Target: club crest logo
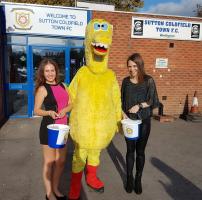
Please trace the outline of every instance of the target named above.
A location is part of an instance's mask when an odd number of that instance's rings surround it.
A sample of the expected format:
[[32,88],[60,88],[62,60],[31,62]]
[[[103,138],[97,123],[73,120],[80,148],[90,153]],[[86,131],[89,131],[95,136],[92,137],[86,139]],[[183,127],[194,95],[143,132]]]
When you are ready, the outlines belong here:
[[133,132],[133,130],[131,128],[127,127],[126,130],[127,134],[132,134]]
[[28,13],[20,12],[16,12],[15,14],[16,20],[15,20],[17,25],[24,29],[25,28],[27,28],[29,26],[30,22],[30,14]]
[[200,24],[192,24],[191,31],[191,38],[194,38],[199,39],[200,37]]
[[15,30],[15,29],[20,30],[31,30],[32,28],[32,20],[31,20],[33,16],[34,13],[33,10],[25,8],[13,8],[11,11],[11,12],[13,15],[14,21],[13,19],[14,23],[12,29]]

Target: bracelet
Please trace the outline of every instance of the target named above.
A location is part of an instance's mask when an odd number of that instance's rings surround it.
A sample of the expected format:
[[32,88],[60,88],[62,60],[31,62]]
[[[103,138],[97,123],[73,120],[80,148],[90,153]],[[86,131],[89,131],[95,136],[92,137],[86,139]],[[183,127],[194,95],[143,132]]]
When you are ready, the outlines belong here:
[[51,111],[48,111],[48,116],[51,116]]

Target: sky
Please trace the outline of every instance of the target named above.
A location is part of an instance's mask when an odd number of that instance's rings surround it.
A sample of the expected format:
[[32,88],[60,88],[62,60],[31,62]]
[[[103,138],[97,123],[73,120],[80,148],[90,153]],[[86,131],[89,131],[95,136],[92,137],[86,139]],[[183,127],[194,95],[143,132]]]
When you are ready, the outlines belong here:
[[202,5],[202,0],[144,0],[144,8],[138,10],[140,11],[138,12],[147,13],[161,14],[168,15],[187,16],[193,17],[197,14],[193,11],[196,10],[196,5],[198,4]]

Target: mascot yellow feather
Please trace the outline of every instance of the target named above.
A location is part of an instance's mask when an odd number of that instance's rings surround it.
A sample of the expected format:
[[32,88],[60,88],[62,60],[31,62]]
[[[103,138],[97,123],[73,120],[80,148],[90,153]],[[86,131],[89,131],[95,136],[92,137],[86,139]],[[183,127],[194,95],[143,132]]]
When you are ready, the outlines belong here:
[[105,191],[103,182],[98,179],[96,175],[96,171],[100,161],[100,155],[101,149],[106,148],[112,139],[117,129],[117,126],[121,119],[121,103],[119,86],[114,72],[108,68],[109,49],[112,42],[112,38],[113,26],[103,19],[94,19],[89,22],[86,28],[85,48],[86,66],[81,67],[70,84],[69,88],[73,103],[73,106],[70,117],[71,136],[75,144],[75,151],[73,157],[72,175],[69,195],[69,199],[78,199],[80,194],[80,188],[82,173],[87,159],[87,170],[86,181],[88,185],[95,190],[101,192]]

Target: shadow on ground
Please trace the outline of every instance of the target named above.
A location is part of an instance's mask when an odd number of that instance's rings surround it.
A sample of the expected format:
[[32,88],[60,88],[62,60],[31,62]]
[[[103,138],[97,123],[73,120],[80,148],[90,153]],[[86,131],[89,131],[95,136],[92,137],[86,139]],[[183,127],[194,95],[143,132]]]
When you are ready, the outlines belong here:
[[124,158],[120,152],[114,144],[115,143],[111,142],[108,147],[107,150],[107,151],[117,170],[122,180],[123,184],[124,185],[125,185],[126,179],[126,164]]
[[170,178],[170,184],[162,182],[164,181],[159,180],[159,181],[165,189],[168,194],[173,198],[171,199],[180,200],[201,200],[202,198],[202,191],[189,180],[183,176],[178,172],[174,169],[162,161],[157,158],[153,157],[151,158],[151,162],[153,165],[155,167],[165,175],[166,175],[169,180]]

